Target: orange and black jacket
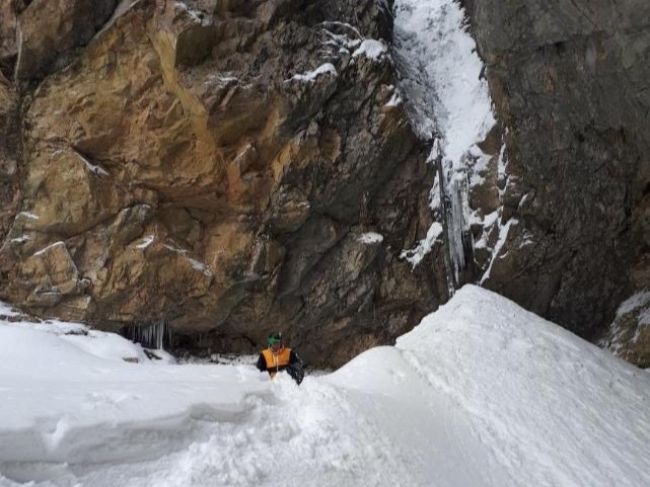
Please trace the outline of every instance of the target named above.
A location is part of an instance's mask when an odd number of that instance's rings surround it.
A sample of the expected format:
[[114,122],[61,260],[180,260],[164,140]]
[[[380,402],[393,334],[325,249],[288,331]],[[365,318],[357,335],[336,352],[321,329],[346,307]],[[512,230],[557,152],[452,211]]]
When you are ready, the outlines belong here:
[[257,367],[261,372],[266,371],[273,377],[276,373],[285,369],[289,366],[295,364],[302,365],[302,361],[296,353],[289,348],[284,347],[279,350],[277,354],[274,354],[271,348],[264,349],[261,353],[257,362]]

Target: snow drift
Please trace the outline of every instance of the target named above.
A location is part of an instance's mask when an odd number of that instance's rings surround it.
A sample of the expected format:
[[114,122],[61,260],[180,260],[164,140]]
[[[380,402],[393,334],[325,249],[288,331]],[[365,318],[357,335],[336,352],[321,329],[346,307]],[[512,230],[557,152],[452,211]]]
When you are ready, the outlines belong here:
[[[38,487],[87,485],[92,486],[316,485],[485,486],[650,486],[650,376],[495,294],[473,286],[466,286],[448,303],[399,340],[396,346],[371,349],[332,374],[308,376],[300,388],[284,376],[274,383],[248,365],[178,365],[145,361],[137,347],[108,334],[64,335],[62,324],[29,326],[4,322],[0,327],[0,390],[0,485],[13,487],[27,481]],[[140,363],[123,362],[124,354],[141,357]]]

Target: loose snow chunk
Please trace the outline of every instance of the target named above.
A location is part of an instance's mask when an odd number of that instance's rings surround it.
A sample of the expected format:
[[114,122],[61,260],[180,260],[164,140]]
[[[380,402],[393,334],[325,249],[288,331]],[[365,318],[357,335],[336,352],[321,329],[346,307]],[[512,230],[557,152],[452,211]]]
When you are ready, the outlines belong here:
[[337,76],[338,74],[333,64],[329,63],[325,63],[316,69],[312,71],[306,72],[302,74],[297,74],[293,76],[288,80],[284,81],[291,81],[312,82],[321,75],[325,74],[329,74],[333,76]]
[[368,232],[363,234],[358,238],[358,242],[359,241],[366,244],[371,244],[380,243],[382,242],[384,238],[381,234],[374,232]]
[[361,44],[354,52],[352,55],[354,59],[355,58],[361,55],[373,60],[378,60],[388,51],[384,43],[380,41],[372,39],[365,39]]
[[144,238],[141,242],[141,243],[136,246],[136,248],[140,249],[144,249],[148,247],[154,240],[156,238],[152,235],[149,235]]

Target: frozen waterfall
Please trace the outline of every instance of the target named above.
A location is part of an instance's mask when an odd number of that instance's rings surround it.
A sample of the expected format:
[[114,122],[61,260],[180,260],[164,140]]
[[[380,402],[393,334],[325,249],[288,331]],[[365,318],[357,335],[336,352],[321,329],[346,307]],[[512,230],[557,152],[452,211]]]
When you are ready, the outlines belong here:
[[450,295],[462,280],[462,273],[471,263],[473,243],[470,228],[472,213],[468,204],[468,195],[471,184],[472,168],[485,166],[489,158],[477,146],[495,124],[487,82],[481,75],[483,64],[476,52],[476,44],[468,32],[464,11],[458,3],[452,0],[395,0],[394,53],[401,76],[400,89],[404,92],[412,124],[420,137],[434,142],[429,162],[437,165],[438,175],[430,196],[430,200],[437,228],[444,227],[444,232],[429,232],[416,248],[404,254],[416,266],[431,248],[436,239],[446,237]]

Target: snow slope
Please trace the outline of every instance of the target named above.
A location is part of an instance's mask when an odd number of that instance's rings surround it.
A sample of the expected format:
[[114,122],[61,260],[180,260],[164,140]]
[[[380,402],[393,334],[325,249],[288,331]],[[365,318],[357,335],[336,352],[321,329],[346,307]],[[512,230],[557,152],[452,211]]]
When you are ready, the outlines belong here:
[[139,348],[108,334],[64,335],[61,323],[53,327],[1,323],[0,330],[0,486],[65,486],[331,486],[635,486],[650,486],[650,376],[492,293],[467,285],[448,303],[399,340],[396,346],[371,349],[332,374],[307,377],[300,388],[285,376],[273,383],[249,365],[185,365],[123,362],[122,355],[139,356]]

